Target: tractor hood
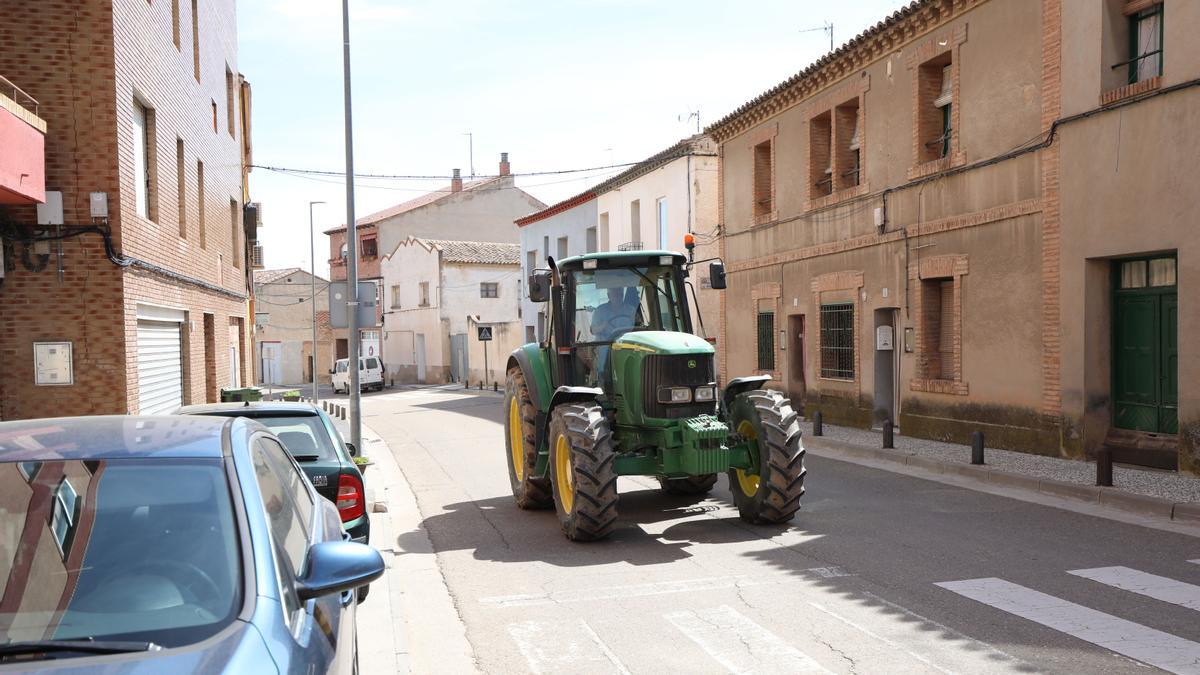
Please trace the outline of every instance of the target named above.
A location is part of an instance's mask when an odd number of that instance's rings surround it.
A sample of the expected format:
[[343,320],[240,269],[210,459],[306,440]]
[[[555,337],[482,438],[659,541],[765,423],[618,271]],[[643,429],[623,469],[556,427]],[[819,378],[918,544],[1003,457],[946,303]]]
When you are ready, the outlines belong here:
[[612,350],[628,350],[659,354],[714,354],[714,348],[707,340],[689,333],[662,331],[632,331],[622,335],[613,343]]

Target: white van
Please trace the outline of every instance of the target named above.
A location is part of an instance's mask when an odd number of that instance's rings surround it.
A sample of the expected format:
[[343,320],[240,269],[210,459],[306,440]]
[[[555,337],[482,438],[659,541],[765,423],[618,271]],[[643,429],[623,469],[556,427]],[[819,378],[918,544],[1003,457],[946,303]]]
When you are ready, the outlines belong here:
[[[367,357],[359,359],[360,367],[360,389],[366,391],[371,389],[382,390],[384,386],[382,365],[378,357]],[[332,384],[334,393],[349,393],[350,380],[349,363],[348,359],[338,359],[332,372]]]

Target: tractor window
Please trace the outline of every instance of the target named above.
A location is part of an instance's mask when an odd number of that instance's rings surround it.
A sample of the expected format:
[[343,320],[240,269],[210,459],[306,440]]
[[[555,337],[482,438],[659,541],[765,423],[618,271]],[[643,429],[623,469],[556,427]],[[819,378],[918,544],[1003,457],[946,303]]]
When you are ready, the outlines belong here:
[[573,334],[575,343],[610,343],[623,333],[634,330],[656,330],[679,331],[685,330],[681,316],[681,309],[675,292],[674,271],[669,265],[639,268],[616,268],[578,271],[574,273],[575,288],[574,299]]

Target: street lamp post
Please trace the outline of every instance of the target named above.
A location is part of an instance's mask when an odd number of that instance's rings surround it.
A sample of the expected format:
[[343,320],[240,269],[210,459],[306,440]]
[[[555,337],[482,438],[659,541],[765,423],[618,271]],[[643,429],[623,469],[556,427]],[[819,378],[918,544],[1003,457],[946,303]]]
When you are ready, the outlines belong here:
[[315,404],[319,399],[317,373],[318,351],[318,334],[316,300],[315,271],[315,239],[313,217],[313,206],[317,204],[324,204],[324,201],[310,201],[310,279],[311,295],[310,299],[312,322],[312,349],[311,360],[312,398]]
[[361,411],[359,357],[360,336],[359,332],[358,311],[359,302],[357,261],[358,249],[357,230],[355,214],[351,83],[349,17],[349,0],[343,0],[343,56],[345,156],[347,250],[347,290],[349,386],[349,407],[351,442],[355,448],[361,451]]

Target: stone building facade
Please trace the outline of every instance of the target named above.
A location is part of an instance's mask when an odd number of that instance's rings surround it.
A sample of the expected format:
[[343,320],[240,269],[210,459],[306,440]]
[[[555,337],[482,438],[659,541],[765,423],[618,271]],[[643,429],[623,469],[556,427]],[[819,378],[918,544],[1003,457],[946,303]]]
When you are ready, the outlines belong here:
[[[0,0],[0,71],[40,102],[39,115],[46,123],[46,189],[62,194],[62,225],[40,225],[34,206],[6,207],[1,214],[6,274],[0,295],[0,418],[11,419],[57,414],[164,412],[177,405],[215,400],[220,388],[252,381],[250,290],[246,250],[257,233],[243,222],[248,151],[249,88],[237,70],[236,14],[234,0],[214,0],[198,3],[103,0],[28,2]],[[71,361],[58,383],[46,385],[35,362],[37,343],[69,344]]]
[[720,242],[730,284],[722,297],[721,368],[724,377],[764,372],[810,415],[819,409],[827,421],[867,427],[892,419],[905,434],[962,442],[981,429],[991,445],[1082,458],[1108,446],[1123,461],[1200,471],[1200,363],[1180,338],[1200,328],[1195,292],[1200,279],[1200,241],[1192,221],[1200,196],[1184,186],[1200,147],[1200,48],[1188,37],[1200,24],[1200,6],[1183,0],[918,0],[708,128],[720,145]]

